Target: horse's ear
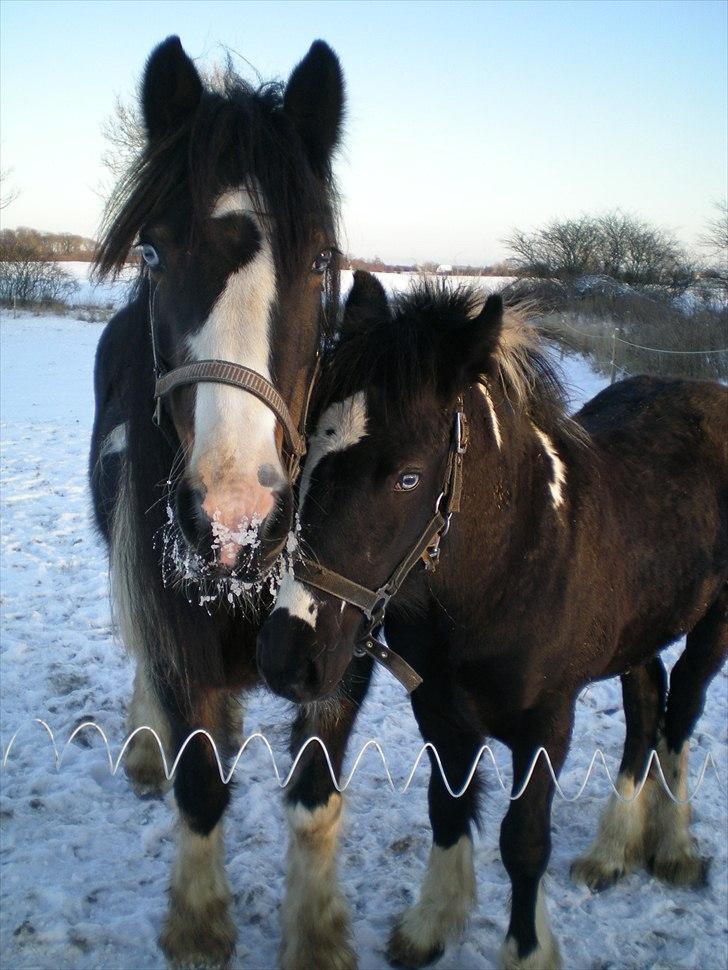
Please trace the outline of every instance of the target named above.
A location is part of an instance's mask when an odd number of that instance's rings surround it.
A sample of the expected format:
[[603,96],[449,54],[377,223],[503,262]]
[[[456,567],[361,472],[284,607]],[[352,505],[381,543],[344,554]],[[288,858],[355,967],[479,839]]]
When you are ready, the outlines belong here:
[[144,120],[150,142],[158,141],[180,127],[198,107],[203,91],[203,87],[199,74],[192,61],[183,49],[179,37],[171,35],[151,53],[144,71],[141,95]]
[[284,110],[293,122],[303,141],[312,165],[317,172],[324,173],[328,170],[332,154],[339,141],[344,111],[344,86],[342,70],[337,56],[324,41],[317,40],[311,46],[305,57],[293,70],[286,86],[284,97]]
[[457,362],[454,368],[454,381],[451,386],[454,393],[459,393],[484,374],[489,373],[493,354],[497,348],[501,332],[503,316],[503,301],[500,294],[490,294],[478,315],[460,328],[449,353],[446,350],[442,357],[446,360],[453,353],[457,354]]
[[372,274],[358,269],[354,274],[354,281],[346,301],[342,325],[343,332],[355,330],[358,326],[374,319],[391,316],[387,295],[380,281]]

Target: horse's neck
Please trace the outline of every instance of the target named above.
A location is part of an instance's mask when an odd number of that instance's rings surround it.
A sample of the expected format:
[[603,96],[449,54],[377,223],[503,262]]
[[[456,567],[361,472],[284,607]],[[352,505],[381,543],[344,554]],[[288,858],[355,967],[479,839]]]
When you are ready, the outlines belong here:
[[570,527],[569,508],[570,467],[574,459],[573,449],[565,447],[565,435],[540,427],[528,414],[510,401],[499,387],[492,383],[472,388],[466,396],[466,412],[470,427],[470,438],[465,460],[465,486],[457,531],[459,549],[450,560],[453,571],[467,570],[478,576],[478,585],[484,592],[492,582],[496,586],[545,557],[551,559],[567,553]]

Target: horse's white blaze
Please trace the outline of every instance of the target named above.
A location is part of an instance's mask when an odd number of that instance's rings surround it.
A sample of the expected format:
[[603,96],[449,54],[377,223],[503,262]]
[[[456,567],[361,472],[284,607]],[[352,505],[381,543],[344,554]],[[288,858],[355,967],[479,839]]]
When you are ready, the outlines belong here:
[[515,938],[511,936],[507,936],[500,953],[499,963],[501,970],[559,970],[562,966],[558,945],[551,931],[543,886],[543,879],[539,884],[535,913],[535,926],[537,942],[536,948],[524,957],[519,957],[517,944]]
[[338,884],[336,868],[336,850],[341,821],[342,797],[334,791],[326,804],[311,811],[298,803],[289,810],[289,842],[286,890],[281,910],[282,936],[280,963],[283,970],[300,970],[305,967],[333,967],[353,970],[356,961],[349,942],[349,922],[347,906]]
[[318,611],[318,606],[313,596],[305,586],[294,578],[293,573],[289,571],[284,576],[278,592],[273,612],[284,609],[293,617],[297,617],[315,630]]
[[[272,411],[254,396],[238,388],[212,383],[198,383],[196,387],[194,422],[194,443],[190,460],[191,475],[205,490],[204,509],[211,520],[217,512],[217,520],[233,533],[245,531],[253,519],[263,520],[273,507],[274,497],[271,488],[262,486],[258,478],[258,468],[268,464],[284,479],[275,441],[276,420]],[[277,294],[276,275],[271,243],[267,230],[253,212],[253,207],[244,189],[224,193],[212,212],[217,217],[234,212],[245,212],[255,220],[261,235],[260,248],[248,263],[230,275],[206,322],[196,334],[187,340],[190,360],[217,359],[238,363],[256,371],[269,380],[270,321]],[[233,540],[222,546],[221,559],[234,559],[237,549]]]
[[400,949],[409,954],[420,951],[424,960],[435,950],[443,948],[448,941],[458,936],[462,931],[475,903],[476,891],[472,840],[467,836],[462,836],[456,844],[446,849],[433,845],[417,903],[405,912],[397,924],[390,946],[397,956]]
[[550,438],[537,427],[533,425],[534,430],[544,450],[552,465],[552,477],[548,487],[550,491],[554,508],[557,509],[561,506],[564,500],[563,490],[566,480],[566,468]]
[[488,387],[481,380],[477,385],[483,396],[486,402],[491,420],[494,436],[498,449],[501,450],[502,446],[502,440],[499,423],[495,409]]
[[305,466],[301,480],[300,501],[302,509],[309,489],[312,475],[317,465],[330,453],[345,450],[353,446],[367,434],[367,412],[365,392],[361,391],[344,400],[331,405],[320,417],[314,434],[310,440]]

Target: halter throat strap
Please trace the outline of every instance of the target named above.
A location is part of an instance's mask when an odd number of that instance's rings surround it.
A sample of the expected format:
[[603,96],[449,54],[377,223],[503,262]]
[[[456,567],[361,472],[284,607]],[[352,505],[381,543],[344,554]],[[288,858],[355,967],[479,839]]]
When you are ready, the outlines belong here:
[[433,516],[410,551],[403,559],[385,584],[374,591],[306,557],[299,557],[294,566],[294,575],[300,582],[330,594],[361,610],[368,621],[355,647],[355,655],[361,656],[367,654],[396,677],[410,694],[422,683],[422,679],[408,663],[379,638],[387,607],[417,563],[423,561],[427,570],[434,571],[438,565],[440,553],[440,543],[449,530],[451,514],[460,511],[463,479],[463,460],[468,446],[468,427],[462,397],[458,400],[442,491],[437,500]]

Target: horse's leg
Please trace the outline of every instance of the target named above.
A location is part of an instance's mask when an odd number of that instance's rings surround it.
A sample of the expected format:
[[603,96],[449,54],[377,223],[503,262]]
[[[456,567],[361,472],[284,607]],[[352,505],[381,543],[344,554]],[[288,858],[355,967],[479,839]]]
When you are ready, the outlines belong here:
[[[230,798],[229,787],[222,781],[212,746],[204,736],[197,735],[187,745],[177,767],[174,778],[174,793],[179,813],[177,854],[172,873],[169,895],[169,908],[160,937],[160,945],[172,966],[225,966],[234,950],[236,931],[229,912],[231,896],[225,871],[222,832],[222,816]],[[176,755],[188,735],[197,728],[205,728],[214,739],[224,768],[229,756],[234,725],[230,723],[231,697],[227,691],[196,689],[193,695],[193,710],[185,715],[173,696],[167,696],[172,730],[173,751]]]
[[574,880],[598,891],[606,888],[645,862],[645,840],[649,802],[649,787],[640,789],[652,750],[656,748],[658,728],[664,712],[666,689],[666,676],[662,661],[657,656],[646,663],[629,671],[621,677],[626,724],[626,735],[624,752],[615,788],[601,817],[596,838],[585,854],[575,860],[571,867],[571,875]]
[[[428,865],[421,887],[418,901],[398,918],[390,937],[386,955],[391,963],[407,967],[420,967],[439,957],[448,942],[460,935],[475,903],[476,884],[473,860],[472,825],[477,818],[478,781],[475,775],[462,797],[456,798],[449,793],[433,752],[428,749],[431,765],[431,773],[428,792],[428,806],[433,838]],[[467,726],[457,723],[454,705],[442,672],[437,678],[425,675],[424,682],[412,696],[412,707],[423,738],[435,746],[450,788],[457,794],[467,781],[481,743],[481,738]]]
[[[562,966],[557,943],[550,929],[542,882],[549,858],[551,846],[550,822],[554,783],[545,757],[542,753],[536,762],[527,785],[520,796],[512,800],[501,827],[500,844],[502,859],[511,880],[512,890],[510,924],[500,955],[500,966],[506,970],[557,970]],[[567,752],[573,721],[573,702],[569,701],[544,709],[534,709],[523,714],[521,724],[512,744],[513,764],[513,792],[518,793],[524,784],[536,753],[541,746],[547,751],[555,776],[560,771]]]
[[[286,795],[289,826],[289,844],[285,895],[282,905],[280,963],[283,970],[353,970],[356,966],[356,957],[352,945],[348,908],[337,879],[336,852],[342,812],[342,797],[333,784],[329,769],[318,742],[313,742],[304,752]],[[326,745],[335,775],[339,779],[348,741],[361,703],[366,695],[371,675],[371,662],[367,657],[354,661],[343,683],[340,699],[307,705],[300,708],[291,734],[291,753],[296,756],[308,737],[318,735]]]
[[[150,731],[139,731],[130,742],[125,757],[124,769],[139,797],[159,797],[167,791],[171,783],[165,775],[164,766],[156,738]],[[160,704],[143,660],[138,659],[134,680],[133,691],[128,713],[127,724],[128,735],[141,726],[150,727],[155,731],[161,742],[168,767],[171,767],[174,754],[171,749],[171,737],[169,719]]]
[[698,855],[689,829],[690,804],[684,800],[687,796],[687,762],[689,738],[703,709],[706,690],[713,676],[717,673],[728,654],[728,585],[703,618],[687,636],[686,647],[671,673],[664,732],[657,749],[664,776],[673,798],[666,791],[658,774],[654,771],[650,786],[651,801],[647,834],[647,859],[650,870],[658,877],[673,884],[688,885],[703,882],[707,874],[707,862]]

